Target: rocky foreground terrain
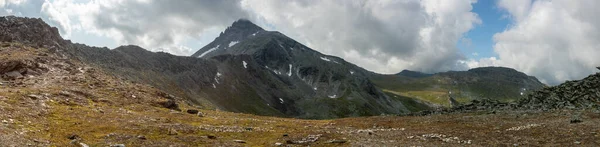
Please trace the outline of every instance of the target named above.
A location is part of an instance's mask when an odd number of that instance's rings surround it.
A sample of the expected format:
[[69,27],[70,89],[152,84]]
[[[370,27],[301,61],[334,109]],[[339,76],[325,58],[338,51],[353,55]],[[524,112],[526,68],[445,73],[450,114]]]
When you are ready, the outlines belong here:
[[[0,24],[0,113],[0,146],[600,146],[600,112],[598,108],[599,97],[598,95],[600,79],[597,74],[579,81],[573,81],[554,87],[550,87],[534,92],[521,101],[510,103],[483,100],[459,106],[461,110],[449,110],[442,113],[417,113],[413,116],[399,116],[389,115],[318,120],[307,120],[291,118],[262,116],[221,111],[202,105],[192,99],[178,96],[177,91],[165,91],[158,87],[122,77],[100,66],[88,63],[72,56],[66,48],[71,42],[59,40],[56,30],[38,29],[45,24],[34,21],[17,22],[9,24]],[[6,33],[7,25],[29,31],[20,34]]]

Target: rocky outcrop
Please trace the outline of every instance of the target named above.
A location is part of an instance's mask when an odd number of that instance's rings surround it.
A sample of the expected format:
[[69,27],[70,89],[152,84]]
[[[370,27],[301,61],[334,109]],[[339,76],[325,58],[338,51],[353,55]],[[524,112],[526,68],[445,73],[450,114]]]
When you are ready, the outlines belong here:
[[470,102],[472,103],[461,105],[455,106],[448,110],[443,111],[456,112],[474,111],[489,110],[493,111],[498,110],[509,110],[516,109],[518,105],[515,103],[507,103],[501,102],[497,100],[487,99],[483,99],[479,100],[474,100]]
[[10,16],[0,17],[0,42],[19,42],[31,45],[35,47],[42,47],[51,49],[56,48],[64,47],[66,45],[70,44],[70,41],[63,40],[59,33],[58,29],[47,24],[40,18],[29,18]]
[[531,93],[514,103],[510,103],[500,102],[496,100],[485,99],[481,100],[474,100],[467,104],[456,106],[452,108],[440,111],[445,112],[454,112],[477,111],[482,110],[486,111],[503,110],[540,110],[545,111],[559,109],[600,109],[600,73],[596,73],[581,80],[569,81],[559,85],[550,87],[545,87],[542,89]]
[[596,73],[585,78],[581,80],[569,81],[566,82],[557,86],[550,87],[546,87],[527,96],[527,98],[523,99],[519,102],[519,106],[524,108],[533,109],[561,109],[565,108],[570,109],[577,109],[600,108],[600,73]]

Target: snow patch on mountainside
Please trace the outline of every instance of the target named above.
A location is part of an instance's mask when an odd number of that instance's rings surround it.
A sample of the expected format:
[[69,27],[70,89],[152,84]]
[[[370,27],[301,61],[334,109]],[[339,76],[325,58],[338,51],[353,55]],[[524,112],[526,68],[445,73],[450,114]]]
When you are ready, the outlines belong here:
[[237,44],[239,41],[234,41],[230,42],[228,46],[231,47]]
[[246,61],[243,61],[242,63],[245,69],[246,67],[247,69],[247,65]]
[[289,65],[289,70],[287,74],[290,78],[292,75],[292,66],[294,65],[290,64]]
[[217,84],[220,84],[219,79],[220,78],[222,74],[219,72],[218,71],[214,79]]
[[211,52],[212,52],[217,49],[218,49],[220,45],[217,45],[217,46],[206,51],[199,56],[198,57],[200,58]]

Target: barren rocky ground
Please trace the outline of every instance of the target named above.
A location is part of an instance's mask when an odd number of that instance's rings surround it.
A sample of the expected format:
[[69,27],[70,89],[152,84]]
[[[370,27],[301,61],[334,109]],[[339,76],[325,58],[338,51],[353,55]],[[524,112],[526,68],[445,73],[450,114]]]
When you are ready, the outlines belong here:
[[600,113],[596,110],[503,111],[482,111],[422,116],[385,116],[363,117],[328,120],[306,120],[290,118],[279,118],[201,109],[184,100],[147,85],[127,81],[109,75],[98,69],[41,48],[36,48],[16,43],[2,43],[0,49],[0,68],[4,74],[0,86],[0,146],[279,146],[465,146],[600,146]]

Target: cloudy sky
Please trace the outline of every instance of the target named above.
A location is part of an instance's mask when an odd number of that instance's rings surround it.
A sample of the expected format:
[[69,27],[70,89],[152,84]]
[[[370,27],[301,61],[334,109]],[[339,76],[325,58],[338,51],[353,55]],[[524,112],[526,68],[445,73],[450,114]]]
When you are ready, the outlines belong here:
[[0,0],[0,15],[11,15],[33,17],[39,17],[59,29],[64,38],[94,46],[114,48],[120,45],[135,44],[152,51],[161,51],[183,56],[189,56],[212,40],[236,19],[245,18],[268,30],[279,31],[314,49],[327,54],[338,56],[367,69],[381,73],[396,73],[404,69],[414,70],[432,73],[453,70],[466,70],[470,68],[485,66],[499,66],[510,67],[537,77],[543,82],[552,85],[568,80],[580,79],[596,71],[595,67],[600,65],[600,17],[596,16],[600,11],[600,1],[596,0],[382,0],[183,0],[172,1],[162,0]]

